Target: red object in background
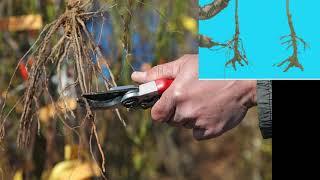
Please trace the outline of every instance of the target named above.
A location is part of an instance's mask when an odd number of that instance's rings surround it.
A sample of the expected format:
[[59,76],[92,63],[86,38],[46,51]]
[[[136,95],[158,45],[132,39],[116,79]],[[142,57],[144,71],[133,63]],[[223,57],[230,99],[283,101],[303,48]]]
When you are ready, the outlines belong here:
[[19,66],[19,70],[22,77],[25,82],[28,78],[28,72],[26,67],[24,63],[20,63]]
[[35,39],[38,37],[39,31],[40,30],[29,30],[28,32],[28,36]]

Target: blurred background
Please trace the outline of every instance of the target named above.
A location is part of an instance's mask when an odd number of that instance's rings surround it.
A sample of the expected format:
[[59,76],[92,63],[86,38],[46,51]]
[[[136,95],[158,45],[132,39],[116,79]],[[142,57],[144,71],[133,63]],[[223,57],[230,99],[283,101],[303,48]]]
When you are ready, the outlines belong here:
[[[152,124],[149,111],[128,111],[121,108],[121,114],[127,123],[127,128],[123,126],[112,111],[97,112],[96,119],[98,135],[106,158],[107,178],[112,179],[178,179],[252,180],[272,179],[272,140],[263,140],[258,128],[257,109],[251,109],[239,127],[216,139],[200,142],[195,141],[192,137],[192,132],[188,130],[172,128],[164,124]],[[37,115],[41,126],[37,126],[37,120],[31,131],[35,138],[30,147],[26,150],[19,149],[16,144],[16,139],[23,104],[17,104],[15,109],[11,109],[23,94],[28,76],[28,67],[32,64],[33,56],[24,57],[19,65],[21,58],[33,44],[44,26],[55,19],[65,11],[65,0],[0,0],[0,105],[3,105],[6,94],[8,94],[5,110],[6,114],[12,111],[4,125],[6,135],[0,141],[0,179],[12,179],[16,180],[29,179],[49,179],[53,180],[68,179],[100,179],[99,165],[93,162],[90,152],[79,147],[79,133],[70,129],[76,127],[76,120],[66,118],[62,120],[56,117],[50,104],[41,104]],[[122,20],[127,11],[126,1],[101,0],[94,2],[93,11],[105,7],[110,7],[102,16],[89,19],[86,24],[110,65],[115,75],[118,85],[131,84],[130,75],[134,70],[146,70],[155,65],[165,63],[176,59],[185,53],[198,53],[197,36],[197,12],[198,2],[194,0],[139,0],[133,1],[134,6],[130,10],[132,18],[128,27]],[[73,71],[67,63],[62,69],[63,85],[68,86],[72,81]],[[57,75],[54,70],[50,78],[50,91],[58,93]],[[71,99],[76,97],[75,90],[71,89],[63,94]],[[131,44],[125,49],[122,42],[125,33]],[[14,77],[12,86],[7,90],[10,79],[19,63],[18,70]],[[93,151],[98,162],[101,162],[97,147],[93,147]],[[71,100],[69,105],[76,112],[76,107]],[[103,74],[107,79],[110,73],[105,69]],[[131,59],[124,58],[127,54],[133,54]]]

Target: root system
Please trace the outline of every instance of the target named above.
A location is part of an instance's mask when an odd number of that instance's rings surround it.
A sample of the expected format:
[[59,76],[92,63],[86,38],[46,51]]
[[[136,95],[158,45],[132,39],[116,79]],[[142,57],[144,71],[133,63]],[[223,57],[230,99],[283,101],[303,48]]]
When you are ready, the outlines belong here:
[[[99,62],[104,62],[109,70],[110,78],[104,78],[104,91],[117,85],[109,65],[87,28],[85,22],[95,16],[103,16],[103,11],[90,12],[90,7],[92,4],[92,0],[85,1],[83,0],[69,0],[65,12],[54,21],[46,26],[45,26],[35,43],[22,59],[28,56],[34,56],[34,61],[31,67],[29,67],[29,77],[26,83],[26,89],[22,99],[23,109],[20,121],[17,143],[21,147],[27,147],[33,137],[31,131],[33,122],[37,116],[37,111],[39,104],[43,103],[44,95],[48,95],[50,103],[53,103],[54,99],[48,90],[50,75],[54,70],[58,75],[61,80],[61,66],[66,63],[74,65],[74,74],[75,74],[73,86],[77,89],[77,95],[80,96],[81,94],[99,90],[99,85],[95,83],[102,73]],[[90,150],[92,150],[91,144],[92,138],[94,138],[100,152],[102,161],[101,170],[105,173],[105,158],[97,135],[95,123],[95,116],[85,99],[86,107],[82,111],[84,115],[78,124],[84,124],[84,122],[91,124]],[[5,104],[4,102],[1,112],[1,123],[0,134],[2,138],[5,132],[4,123],[7,119],[3,115]],[[126,125],[117,109],[116,113],[123,124]],[[64,100],[63,93],[59,93],[60,95],[59,100]],[[59,111],[59,107],[56,107],[56,111]],[[60,91],[63,92],[62,88]],[[9,87],[11,86],[11,81]]]

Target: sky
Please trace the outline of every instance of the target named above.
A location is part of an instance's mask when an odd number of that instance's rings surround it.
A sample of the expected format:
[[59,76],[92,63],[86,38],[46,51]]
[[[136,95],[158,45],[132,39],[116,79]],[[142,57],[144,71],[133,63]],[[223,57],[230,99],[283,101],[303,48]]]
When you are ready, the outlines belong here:
[[[237,66],[237,72],[231,67],[224,67],[226,61],[232,58],[233,52],[228,56],[226,50],[213,51],[205,48],[199,48],[200,57],[199,72],[200,79],[320,79],[320,27],[319,14],[320,0],[291,0],[291,11],[295,28],[297,35],[303,39],[309,44],[310,48],[304,51],[302,46],[299,47],[299,60],[306,70],[302,71],[297,68],[292,68],[287,72],[283,72],[286,66],[280,68],[272,66],[281,62],[289,57],[292,53],[292,49],[286,50],[285,46],[281,45],[280,37],[290,33],[286,12],[286,0],[270,0],[266,1],[260,0],[239,0],[239,11],[240,31],[247,57],[249,61],[249,65],[244,67]],[[235,0],[231,0],[228,7],[214,18],[210,20],[200,21],[199,26],[200,33],[210,37],[219,42],[224,42],[233,38],[234,30],[234,14]],[[199,0],[200,6],[211,2],[211,0]]]

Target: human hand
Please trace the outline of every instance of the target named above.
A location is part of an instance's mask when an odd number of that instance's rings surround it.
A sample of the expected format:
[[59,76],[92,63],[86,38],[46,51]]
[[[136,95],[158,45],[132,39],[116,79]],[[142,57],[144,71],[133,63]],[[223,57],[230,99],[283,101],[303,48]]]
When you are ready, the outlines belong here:
[[166,122],[171,125],[176,126],[182,126],[189,129],[193,129],[193,135],[195,139],[202,140],[216,137],[233,128],[240,123],[246,114],[249,108],[256,105],[256,81],[212,81],[198,80],[198,55],[186,55],[177,60],[166,64],[157,66],[146,72],[136,72],[132,74],[132,79],[137,82],[144,83],[162,78],[171,78],[175,79],[171,85],[163,94],[158,102],[152,108],[151,113],[153,120],[157,122]]

